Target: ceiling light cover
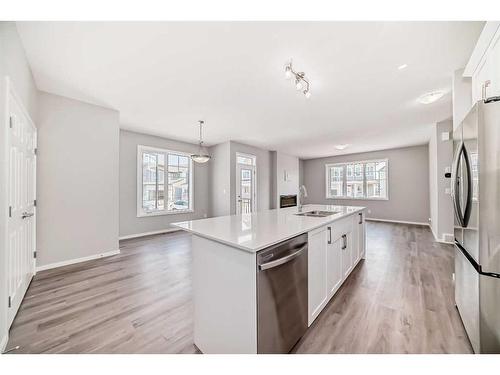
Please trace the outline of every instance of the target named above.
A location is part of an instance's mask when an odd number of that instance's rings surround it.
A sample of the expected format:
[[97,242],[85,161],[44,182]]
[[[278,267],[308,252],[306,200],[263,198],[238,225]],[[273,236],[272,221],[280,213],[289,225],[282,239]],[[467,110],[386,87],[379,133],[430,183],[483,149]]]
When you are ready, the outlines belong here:
[[399,66],[398,65],[398,70],[403,70],[409,66],[407,64],[403,64]]
[[345,149],[350,145],[346,144],[341,144],[337,145],[334,147],[338,150],[343,150]]
[[211,158],[211,156],[204,152],[204,150],[202,138],[202,126],[205,122],[201,120],[199,122],[199,149],[197,154],[192,154],[191,157],[192,160],[197,163],[204,163],[208,162]]
[[423,95],[418,98],[417,101],[422,104],[430,104],[440,99],[444,96],[445,92],[441,90],[437,90],[437,91],[430,92]]

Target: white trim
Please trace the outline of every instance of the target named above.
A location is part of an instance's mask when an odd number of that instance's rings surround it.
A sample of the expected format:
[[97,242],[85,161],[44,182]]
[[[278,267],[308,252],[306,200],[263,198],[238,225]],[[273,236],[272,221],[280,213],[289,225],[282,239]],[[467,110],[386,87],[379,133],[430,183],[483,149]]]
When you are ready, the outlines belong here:
[[60,267],[68,265],[74,264],[91,260],[98,259],[115,255],[120,254],[120,250],[118,249],[116,250],[110,251],[85,257],[78,258],[59,262],[49,264],[36,267],[37,272],[41,271]]
[[469,60],[465,68],[463,73],[463,77],[472,77],[477,69],[483,58],[487,52],[489,48],[495,34],[500,28],[500,22],[496,21],[487,21],[480,35]]
[[[194,213],[194,164],[191,158],[191,154],[186,152],[160,148],[138,144],[137,147],[137,176],[136,187],[137,185],[136,194],[137,218],[155,216],[172,215],[190,213]],[[146,151],[163,153],[165,157],[165,166],[164,177],[167,187],[168,185],[168,179],[167,175],[168,163],[168,154],[174,154],[188,157],[189,161],[189,208],[185,210],[168,211],[167,209],[161,210],[157,210],[148,212],[143,210],[142,203],[143,176],[142,175],[142,154]]]
[[154,231],[146,232],[134,234],[121,236],[120,235],[119,240],[123,240],[136,238],[148,236],[153,235],[168,233],[182,230],[179,228],[167,228],[169,229],[165,229]]
[[0,354],[4,353],[6,349],[9,337],[8,330],[7,331],[0,342]]
[[454,244],[454,242],[445,241],[443,238],[440,238],[437,236],[436,235],[431,224],[429,222],[429,226],[434,238],[435,242],[437,242],[445,244]]
[[[383,159],[360,160],[356,160],[347,162],[329,163],[325,163],[325,199],[334,200],[355,200],[378,201],[389,201],[389,158],[381,158]],[[379,162],[385,162],[387,170],[386,171],[386,176],[385,180],[386,184],[386,197],[369,197],[365,196],[361,197],[350,197],[344,195],[339,197],[329,195],[329,185],[330,181],[329,170],[332,167],[345,166],[353,164],[362,164],[363,166],[362,175],[363,173],[363,194],[366,195],[367,188],[366,173],[365,167],[367,163],[376,163]],[[347,191],[347,169],[343,167],[343,193]]]
[[418,222],[406,221],[396,220],[382,219],[365,217],[365,220],[369,221],[384,222],[393,223],[406,224],[424,226],[429,226],[429,223]]

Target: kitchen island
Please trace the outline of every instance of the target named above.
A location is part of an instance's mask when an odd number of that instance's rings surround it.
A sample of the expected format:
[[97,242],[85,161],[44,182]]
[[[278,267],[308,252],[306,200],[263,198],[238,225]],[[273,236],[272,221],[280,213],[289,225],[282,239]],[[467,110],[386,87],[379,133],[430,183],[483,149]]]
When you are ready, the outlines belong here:
[[271,210],[248,214],[226,216],[176,223],[171,225],[192,233],[194,322],[194,343],[204,353],[250,353],[287,352],[303,332],[292,333],[302,325],[307,329],[346,279],[359,261],[365,256],[365,208],[353,206],[305,205],[300,213],[296,207]]

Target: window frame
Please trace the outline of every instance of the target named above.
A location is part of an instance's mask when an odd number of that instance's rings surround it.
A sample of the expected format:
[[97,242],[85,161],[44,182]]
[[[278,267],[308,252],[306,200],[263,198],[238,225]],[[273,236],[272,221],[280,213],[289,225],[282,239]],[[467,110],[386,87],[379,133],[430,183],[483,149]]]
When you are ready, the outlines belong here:
[[[390,189],[389,188],[389,161],[386,157],[381,159],[359,160],[346,162],[334,163],[325,163],[325,195],[326,199],[333,200],[348,200],[385,201],[389,200]],[[332,196],[329,194],[330,190],[330,179],[329,172],[330,168],[342,166],[343,168],[343,190],[347,192],[347,169],[345,166],[355,164],[363,164],[363,197],[352,197],[343,195],[339,197],[337,196]],[[366,163],[376,163],[378,162],[385,162],[387,170],[386,173],[386,197],[366,197],[367,190],[366,171]]]
[[[136,195],[137,217],[145,217],[194,213],[194,164],[191,158],[191,154],[186,152],[143,145],[137,145],[137,170],[136,179],[137,184]],[[161,210],[148,211],[144,210],[143,205],[143,152],[163,153],[165,156],[165,169],[164,173],[165,187],[165,207],[167,206],[168,198],[168,155],[171,154],[189,157],[189,162],[189,205],[188,209],[182,210],[170,211],[165,208]]]

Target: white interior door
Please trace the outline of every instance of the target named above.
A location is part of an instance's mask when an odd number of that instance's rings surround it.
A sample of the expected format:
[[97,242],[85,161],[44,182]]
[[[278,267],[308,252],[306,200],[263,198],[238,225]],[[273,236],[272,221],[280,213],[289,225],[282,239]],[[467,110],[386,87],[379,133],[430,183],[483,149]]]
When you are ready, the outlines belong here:
[[9,202],[7,247],[7,268],[6,272],[8,292],[8,326],[10,326],[16,314],[35,271],[36,221],[35,199],[36,195],[36,149],[37,135],[35,126],[12,90],[8,83],[7,88],[8,142],[8,202]]
[[256,211],[256,169],[254,165],[247,165],[237,164],[236,183],[236,214],[248,213]]

